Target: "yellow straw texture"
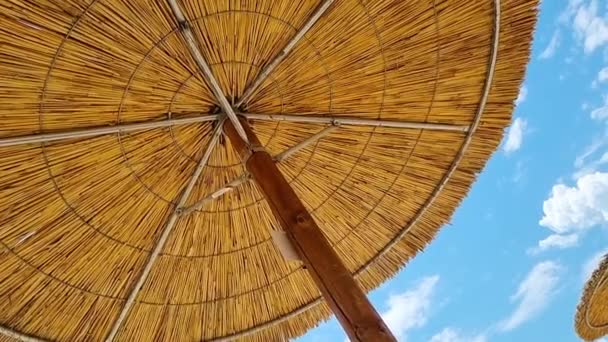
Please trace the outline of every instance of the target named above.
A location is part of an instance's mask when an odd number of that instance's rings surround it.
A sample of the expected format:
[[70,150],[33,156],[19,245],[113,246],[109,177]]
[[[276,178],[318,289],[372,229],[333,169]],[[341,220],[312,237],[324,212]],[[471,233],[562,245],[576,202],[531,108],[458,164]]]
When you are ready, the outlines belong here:
[[[208,143],[215,124],[210,122],[31,145],[0,147],[0,325],[26,335],[57,341],[101,341],[106,337]],[[523,77],[536,17],[537,0],[502,0],[498,58],[487,104],[469,146],[461,152],[466,133],[392,128],[342,127],[281,163],[280,167],[338,253],[366,292],[382,284],[426,246],[446,223],[501,140]],[[70,129],[163,119],[212,112],[217,105],[180,35],[168,4],[161,0],[0,0],[0,138]],[[493,0],[397,0],[373,1],[337,0],[255,93],[246,108],[251,113],[349,116],[364,118],[465,125],[474,124],[490,68],[495,10]],[[270,231],[279,228],[255,183],[248,182],[191,214],[180,217],[116,339],[122,341],[192,341],[231,338],[259,341],[281,341],[301,335],[331,314],[310,277],[298,262],[285,262],[271,240]],[[258,1],[182,0],[181,4],[208,63],[228,98],[238,98],[259,72],[297,32],[317,6],[319,1],[262,0]],[[244,169],[228,140],[220,140],[187,202],[191,205],[241,175]],[[317,124],[252,121],[253,128],[273,156],[324,128]],[[435,192],[460,153],[465,154],[443,189]],[[405,229],[407,233],[388,252],[377,255]]]

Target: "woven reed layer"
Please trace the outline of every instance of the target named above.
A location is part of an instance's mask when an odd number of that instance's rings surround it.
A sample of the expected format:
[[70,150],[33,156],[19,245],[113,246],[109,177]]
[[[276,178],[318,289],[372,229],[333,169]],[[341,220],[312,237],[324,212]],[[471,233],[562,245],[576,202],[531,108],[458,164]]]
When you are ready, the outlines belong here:
[[[0,324],[25,334],[61,341],[102,340],[110,329],[209,139],[212,122],[133,133],[0,149]],[[465,142],[463,133],[360,127],[339,129],[279,165],[345,263],[366,291],[381,285],[427,245],[448,220],[501,140],[523,77],[536,15],[537,0],[503,0],[498,58],[495,77],[483,116],[461,163],[438,196],[431,197]],[[175,117],[213,110],[215,102],[182,41],[166,3],[159,0],[0,0],[0,137],[93,126]],[[427,1],[372,1],[338,0],[264,83],[248,105],[249,112],[325,114],[471,125],[478,109],[489,67],[494,21],[494,1],[445,0]],[[180,218],[117,338],[126,341],[182,341],[237,337],[260,341],[283,340],[303,334],[330,315],[313,282],[298,263],[285,263],[271,242],[269,231],[278,227],[255,184],[248,183],[190,215]],[[228,97],[238,97],[265,64],[285,45],[316,7],[317,1],[186,1],[182,4],[203,52]],[[244,172],[228,141],[217,147],[188,201],[193,203]],[[312,124],[253,122],[254,129],[271,153],[276,154],[323,128]],[[376,258],[379,251],[406,228],[408,233],[389,251]],[[413,227],[409,224],[430,200],[431,204]]]
[[603,260],[587,282],[583,291],[582,297],[577,309],[575,320],[575,328],[579,336],[587,341],[592,341],[608,334],[608,288],[607,284],[608,276],[608,256],[604,256]]

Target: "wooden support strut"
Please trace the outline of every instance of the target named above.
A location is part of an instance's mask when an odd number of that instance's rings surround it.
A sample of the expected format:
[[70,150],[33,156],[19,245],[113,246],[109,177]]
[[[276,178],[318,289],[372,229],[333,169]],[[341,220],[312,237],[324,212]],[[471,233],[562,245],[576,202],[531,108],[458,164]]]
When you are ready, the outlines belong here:
[[247,144],[239,135],[232,122],[227,119],[224,124],[224,131],[264,195],[272,210],[274,215],[280,223],[329,306],[335,314],[351,341],[372,341],[377,342],[397,341],[354,279],[350,271],[346,268],[296,194],[277,167],[273,158],[262,146],[244,118],[239,119],[252,145]]

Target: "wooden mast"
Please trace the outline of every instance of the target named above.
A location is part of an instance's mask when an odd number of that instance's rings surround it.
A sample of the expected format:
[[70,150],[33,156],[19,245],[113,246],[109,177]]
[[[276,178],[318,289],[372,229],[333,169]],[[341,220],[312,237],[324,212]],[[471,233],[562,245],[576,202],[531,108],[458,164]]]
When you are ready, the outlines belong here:
[[264,195],[278,221],[279,221],[295,249],[330,307],[338,319],[351,341],[372,341],[377,342],[397,341],[354,279],[350,271],[346,268],[296,194],[275,164],[273,158],[262,146],[244,118],[239,118],[251,144],[244,141],[239,135],[232,122],[227,119],[224,124],[224,131]]

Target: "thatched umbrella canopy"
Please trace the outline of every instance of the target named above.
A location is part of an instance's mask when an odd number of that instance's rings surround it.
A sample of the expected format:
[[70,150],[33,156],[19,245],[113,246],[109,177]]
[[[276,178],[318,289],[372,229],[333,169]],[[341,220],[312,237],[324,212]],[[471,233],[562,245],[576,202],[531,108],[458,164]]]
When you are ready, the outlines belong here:
[[592,341],[608,334],[608,256],[604,256],[598,267],[587,282],[583,291],[582,297],[577,309],[575,320],[575,328],[580,337],[588,341]]
[[[264,341],[283,340],[303,334],[331,314],[318,286],[324,274],[292,235],[281,241],[284,222],[275,218],[279,202],[269,202],[259,177],[243,160],[268,152],[308,211],[333,250],[365,293],[382,284],[424,248],[448,220],[500,141],[511,114],[529,55],[530,42],[536,16],[537,0],[334,1],[0,0],[0,333],[0,340],[80,340],[168,341],[246,339]],[[243,151],[233,148],[254,141],[254,133],[263,145]],[[305,262],[285,260],[280,248],[287,255],[292,247]],[[221,134],[227,124],[232,135]]]

